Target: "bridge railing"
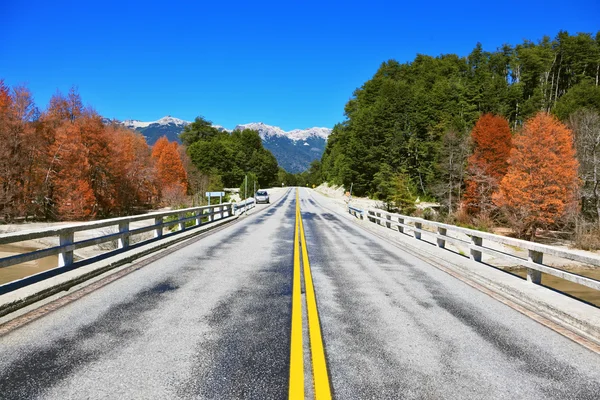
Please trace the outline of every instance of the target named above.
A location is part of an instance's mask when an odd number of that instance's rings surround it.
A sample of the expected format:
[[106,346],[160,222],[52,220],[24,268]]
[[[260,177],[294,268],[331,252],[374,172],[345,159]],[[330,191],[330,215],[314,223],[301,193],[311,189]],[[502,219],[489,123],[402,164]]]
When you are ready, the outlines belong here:
[[348,210],[350,214],[360,219],[364,219],[365,213],[365,211],[359,208],[348,205]]
[[[456,226],[374,209],[363,210],[357,209],[352,210],[349,206],[349,212],[358,217],[391,229],[414,239],[428,242],[444,250],[449,242],[458,248],[462,246],[469,249],[469,258],[476,262],[482,262],[482,255],[484,254],[509,261],[527,269],[527,280],[536,284],[541,284],[542,273],[551,275],[598,290],[600,290],[600,281],[595,279],[544,264],[544,254],[600,268],[600,256],[590,255],[546,245]],[[527,251],[527,259],[517,254],[519,249]],[[503,245],[501,249],[488,247],[490,243]]]
[[[172,235],[234,215],[236,207],[232,202],[223,204],[189,208],[163,212],[155,212],[141,215],[101,220],[75,224],[61,227],[53,227],[34,230],[10,233],[0,235],[0,245],[7,245],[29,240],[48,238],[58,238],[58,245],[44,249],[31,251],[21,254],[0,258],[0,268],[7,267],[50,256],[58,256],[57,267],[19,280],[0,285],[0,294],[46,279],[91,263]],[[83,248],[102,244],[112,241],[117,247],[96,256],[77,261],[74,258],[74,251]],[[108,228],[109,233],[100,232],[99,236],[76,241],[74,233],[96,230],[100,228]],[[152,237],[140,240],[134,244],[130,243],[131,236],[153,231]],[[132,222],[151,221],[150,225],[129,229]],[[169,228],[176,225],[176,230],[172,232],[165,232],[165,228]]]
[[255,207],[256,203],[254,198],[250,197],[243,201],[237,202],[239,203],[234,203],[234,211],[236,214],[240,214],[246,211]]

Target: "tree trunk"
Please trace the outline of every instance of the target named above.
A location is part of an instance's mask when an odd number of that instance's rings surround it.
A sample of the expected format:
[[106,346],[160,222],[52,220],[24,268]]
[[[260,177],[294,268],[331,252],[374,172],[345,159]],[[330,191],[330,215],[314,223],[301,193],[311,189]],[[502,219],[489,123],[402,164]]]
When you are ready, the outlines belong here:
[[[559,68],[557,74],[557,79],[555,93],[554,100],[554,104],[555,106],[558,99],[558,93],[560,78],[560,73],[561,67],[559,64]],[[562,64],[562,59],[561,62]]]
[[549,69],[547,73],[545,73],[545,78],[544,91],[543,89],[544,95],[544,101],[548,112],[550,111],[552,100],[554,80],[554,74],[552,74],[552,81],[551,86],[549,92],[549,96],[547,102],[546,101],[547,94],[546,94],[548,90],[547,86],[550,74],[551,74],[553,69],[556,62],[557,54],[555,54],[552,64]]
[[600,160],[598,160],[597,153],[597,149],[595,149],[594,156],[594,188],[593,190],[596,209],[597,216],[597,220],[600,227],[600,178],[598,169],[600,168],[599,164]]
[[535,242],[537,227],[536,225],[533,225],[531,228],[530,240],[531,242]]
[[449,213],[452,213],[452,193],[453,187],[452,180],[450,180],[449,195],[448,201],[449,207]]
[[550,92],[550,99],[548,105],[548,113],[550,110],[550,106],[552,103],[552,99],[554,88],[554,74],[552,74],[552,78]]

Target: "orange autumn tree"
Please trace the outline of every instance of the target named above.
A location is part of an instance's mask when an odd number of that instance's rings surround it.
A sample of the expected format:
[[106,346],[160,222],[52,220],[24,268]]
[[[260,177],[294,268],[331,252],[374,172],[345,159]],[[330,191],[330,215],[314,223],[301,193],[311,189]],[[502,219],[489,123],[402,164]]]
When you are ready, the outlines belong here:
[[158,159],[165,149],[169,144],[170,143],[166,136],[161,136],[155,143],[152,147],[152,157],[158,160]]
[[13,155],[14,151],[10,143],[11,136],[13,136],[11,127],[13,120],[13,103],[9,88],[5,85],[3,80],[0,80],[0,140],[2,144],[0,147],[0,212],[5,219],[10,219],[15,213],[13,204],[14,202],[15,192],[13,178]]
[[91,168],[82,136],[82,125],[77,121],[73,123],[65,122],[56,129],[56,138],[51,150],[56,156],[56,174],[54,178],[53,196],[56,216],[61,220],[79,220],[91,218],[96,214],[96,199],[89,178]]
[[500,183],[498,192],[493,195],[494,203],[504,211],[506,216],[520,236],[528,234],[533,240],[537,228],[544,228],[551,225],[576,203],[578,180],[577,175],[578,163],[575,157],[572,131],[554,117],[541,111],[525,123],[524,127],[514,140],[514,147],[510,154],[508,171]]
[[0,79],[0,112],[3,112],[8,106],[10,102],[10,98],[9,89],[5,84],[3,79]]
[[155,164],[151,156],[151,150],[145,139],[141,134],[127,129],[117,124],[112,124],[104,128],[109,140],[109,148],[111,155],[109,169],[115,195],[115,206],[113,213],[128,215],[136,209],[154,206],[157,197]]
[[[0,218],[9,221],[17,217],[68,220],[77,220],[126,214],[153,207],[159,200],[156,166],[160,160],[152,157],[150,148],[141,134],[126,129],[116,123],[106,124],[96,112],[84,107],[80,96],[73,87],[65,96],[59,92],[53,95],[46,110],[40,113],[29,90],[20,86],[9,88],[0,78]],[[163,173],[168,181],[177,181],[174,192],[185,194],[186,183],[184,179],[174,179]],[[164,170],[169,170],[167,157],[163,160]]]
[[488,214],[493,207],[492,198],[493,193],[497,191],[499,183],[506,173],[508,168],[508,161],[512,144],[512,137],[508,122],[504,117],[489,114],[484,114],[479,118],[471,132],[471,139],[473,147],[473,154],[469,157],[467,169],[469,176],[465,182],[466,187],[463,199],[463,203],[468,213],[477,213]]
[[98,198],[95,192],[95,186],[102,186],[102,180],[95,170],[98,164],[95,159],[99,146],[95,146],[95,141],[103,134],[103,126],[98,118],[92,111],[84,109],[80,96],[75,89],[71,89],[66,97],[58,92],[51,98],[44,120],[53,138],[52,142],[48,149],[49,166],[47,175],[48,185],[48,196],[51,200],[53,217],[62,220],[81,220],[93,218],[98,212]]
[[167,203],[171,203],[181,202],[187,191],[187,176],[178,150],[178,146],[176,142],[169,142],[167,138],[163,136],[154,144],[152,156],[156,161],[157,180],[162,199]]
[[14,217],[26,214],[33,199],[31,195],[32,191],[32,173],[35,162],[35,149],[39,142],[39,137],[35,128],[35,122],[37,111],[30,92],[27,88],[21,86],[13,87],[11,91],[0,81],[0,210],[4,218],[9,220]]

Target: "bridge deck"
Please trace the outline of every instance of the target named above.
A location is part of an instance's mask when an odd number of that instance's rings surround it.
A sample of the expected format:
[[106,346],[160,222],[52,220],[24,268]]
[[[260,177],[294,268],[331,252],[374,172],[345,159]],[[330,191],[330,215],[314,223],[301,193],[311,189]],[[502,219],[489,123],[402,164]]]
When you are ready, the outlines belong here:
[[[255,214],[165,257],[24,326],[0,337],[0,398],[32,398],[224,398],[287,399],[289,389],[291,324],[296,202],[293,190],[270,206],[260,206]],[[326,359],[328,378],[335,399],[449,398],[517,398],[596,399],[600,390],[600,360],[599,356],[451,276],[323,208],[317,196],[300,189],[300,209]],[[313,376],[303,280],[302,290],[303,318],[304,389],[312,396]]]

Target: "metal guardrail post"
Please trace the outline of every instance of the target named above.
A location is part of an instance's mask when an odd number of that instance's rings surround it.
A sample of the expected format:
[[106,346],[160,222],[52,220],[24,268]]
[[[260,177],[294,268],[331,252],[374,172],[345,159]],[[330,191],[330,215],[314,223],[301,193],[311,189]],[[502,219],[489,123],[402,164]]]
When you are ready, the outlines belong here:
[[[398,230],[400,233],[404,233],[404,227],[399,225],[397,226]],[[400,224],[404,224],[405,222],[404,223],[404,218],[402,218],[398,217],[398,223]]]
[[[386,222],[387,229],[388,228],[392,229],[391,228],[391,222]],[[386,215],[386,220],[391,221],[391,215]]]
[[[542,272],[527,267],[527,280],[535,284],[541,284]],[[543,254],[544,253],[532,250],[528,250],[528,261],[538,264],[543,264]]]
[[[159,238],[163,236],[163,226],[158,226],[154,231],[154,236],[155,238]],[[163,217],[157,217],[155,218],[154,219],[154,224],[157,225],[162,224],[163,222]]]
[[[437,238],[437,243],[438,247],[442,248],[446,248],[445,247],[446,240],[442,238]],[[446,236],[447,234],[447,230],[446,228],[438,227],[438,234],[441,235]]]
[[[121,249],[125,249],[129,247],[129,244],[130,240],[129,236],[120,236],[118,240],[118,248]],[[129,221],[123,221],[118,224],[119,233],[124,234],[128,232],[129,230]]]
[[[475,261],[477,262],[481,262],[482,256],[482,252],[478,250],[474,249],[470,249],[470,258]],[[474,246],[482,246],[482,240],[484,240],[480,237],[475,236],[471,236],[471,240]]]
[[413,231],[415,239],[420,240],[421,240],[421,232],[418,230],[422,229],[422,223],[420,222],[415,222],[415,226],[416,230]]
[[195,225],[198,226],[200,226],[202,224],[201,217],[201,212],[197,210],[197,211],[194,212],[195,217],[196,217],[195,221]]
[[178,216],[179,223],[178,224],[178,230],[181,231],[185,230],[185,221],[181,221],[185,218],[185,213],[179,213]]
[[[67,266],[73,264],[73,251],[65,251],[61,249],[61,250],[58,256],[58,267],[62,267]],[[72,244],[74,240],[74,232],[66,232],[59,235],[59,242],[60,246],[64,246]]]

